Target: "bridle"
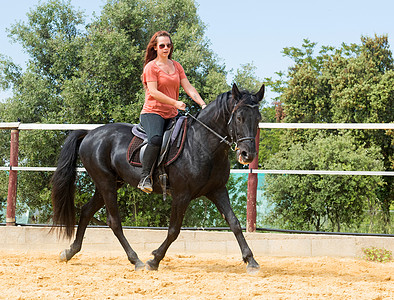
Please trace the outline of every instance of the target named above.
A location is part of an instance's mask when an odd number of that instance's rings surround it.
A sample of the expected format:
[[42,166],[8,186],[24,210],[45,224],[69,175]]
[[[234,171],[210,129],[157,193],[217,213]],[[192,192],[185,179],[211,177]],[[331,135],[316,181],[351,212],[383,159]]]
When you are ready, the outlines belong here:
[[[240,107],[238,106],[234,106],[229,120],[227,124],[227,125],[230,135],[232,141],[232,143],[234,139],[233,136],[233,129],[231,125],[235,111]],[[255,137],[243,137],[239,139],[236,139],[235,144],[235,150],[239,149],[238,148],[238,143],[242,142],[246,140],[253,140],[251,141],[255,142]],[[259,104],[249,105],[251,104],[245,104],[241,106],[244,107],[246,107],[245,106],[253,109],[254,108],[259,106]],[[238,136],[236,130],[237,127],[235,125],[235,137],[237,137]]]
[[[188,112],[185,113],[186,116],[190,116],[192,119],[196,121],[220,139],[220,143],[224,142],[226,144],[234,151],[238,150],[238,143],[248,140],[251,140],[255,142],[255,137],[243,137],[239,139],[234,138],[232,125],[233,119],[234,114],[239,107],[242,107],[240,106],[234,105],[234,107],[231,113],[231,115],[228,122],[227,123],[227,127],[230,134],[230,142],[227,138],[227,136],[224,137],[219,134],[211,128],[195,117]],[[252,108],[258,107],[260,105],[258,104],[251,105],[249,104],[245,104],[241,106],[243,107],[246,106]],[[235,129],[235,137],[237,137],[237,134]]]

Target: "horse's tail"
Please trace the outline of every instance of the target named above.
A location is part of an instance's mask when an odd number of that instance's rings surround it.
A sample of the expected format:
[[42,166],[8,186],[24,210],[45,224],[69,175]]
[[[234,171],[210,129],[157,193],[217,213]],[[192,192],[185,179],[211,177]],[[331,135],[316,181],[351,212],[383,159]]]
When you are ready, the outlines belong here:
[[51,195],[53,208],[53,220],[52,229],[60,227],[60,231],[59,234],[63,233],[66,237],[70,238],[73,236],[75,223],[75,209],[74,204],[76,172],[78,153],[81,142],[88,132],[87,130],[75,130],[67,138],[60,153],[56,171],[54,173],[51,180],[52,187],[52,191]]

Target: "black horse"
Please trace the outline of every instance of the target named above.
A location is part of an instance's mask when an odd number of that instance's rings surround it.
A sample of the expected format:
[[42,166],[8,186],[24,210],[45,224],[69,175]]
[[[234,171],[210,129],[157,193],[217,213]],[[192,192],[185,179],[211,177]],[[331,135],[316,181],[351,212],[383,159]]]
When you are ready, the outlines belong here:
[[[154,258],[146,262],[146,269],[157,270],[161,261],[172,242],[178,237],[186,210],[191,200],[204,195],[213,202],[226,220],[235,236],[241,249],[243,261],[247,264],[247,271],[251,273],[259,271],[260,266],[255,260],[242,232],[241,226],[230,205],[226,183],[229,177],[230,169],[228,154],[231,144],[235,143],[237,150],[238,160],[243,163],[251,163],[256,156],[255,139],[260,119],[259,104],[264,95],[264,84],[256,94],[239,90],[234,83],[232,90],[220,95],[201,112],[196,120],[189,120],[183,152],[175,162],[166,167],[172,194],[172,205],[170,221],[167,237],[158,249],[153,251]],[[107,222],[126,252],[129,260],[137,270],[145,267],[124,236],[117,204],[117,191],[125,182],[137,187],[141,173],[141,168],[131,166],[125,156],[132,136],[131,129],[134,125],[117,123],[101,126],[91,131],[83,130],[73,131],[66,140],[60,154],[57,169],[52,178],[53,225],[57,227],[60,225],[67,237],[72,238],[75,222],[74,199],[77,157],[78,153],[83,164],[94,183],[96,188],[94,195],[82,208],[75,240],[69,248],[60,253],[60,260],[68,261],[81,249],[83,237],[87,226],[94,214],[105,205],[107,212]],[[155,171],[153,192],[161,193],[162,189]]]

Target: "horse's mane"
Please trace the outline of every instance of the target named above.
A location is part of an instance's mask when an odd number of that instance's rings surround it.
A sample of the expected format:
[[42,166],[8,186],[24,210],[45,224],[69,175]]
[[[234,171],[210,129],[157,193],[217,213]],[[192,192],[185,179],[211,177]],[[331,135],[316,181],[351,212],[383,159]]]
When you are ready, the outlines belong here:
[[215,101],[216,107],[214,118],[215,120],[219,120],[220,116],[224,114],[224,115],[231,114],[231,112],[236,110],[240,107],[245,104],[248,104],[253,105],[258,104],[258,101],[255,101],[255,97],[243,97],[246,95],[253,95],[252,93],[247,90],[243,90],[241,91],[240,92],[240,99],[242,100],[237,103],[235,101],[232,96],[232,92],[230,91],[221,94],[217,97]]
[[231,113],[230,105],[229,104],[230,100],[229,102],[230,97],[232,101],[230,102],[233,102],[231,91],[229,91],[219,95],[215,100],[216,107],[215,111],[215,115],[213,116],[214,120],[218,120],[220,116],[224,114]]

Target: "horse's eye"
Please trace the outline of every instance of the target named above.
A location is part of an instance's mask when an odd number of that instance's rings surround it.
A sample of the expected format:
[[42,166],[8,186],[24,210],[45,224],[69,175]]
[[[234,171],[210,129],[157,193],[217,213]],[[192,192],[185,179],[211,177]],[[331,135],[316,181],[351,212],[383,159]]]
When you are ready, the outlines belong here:
[[242,122],[242,117],[238,115],[237,118],[237,122]]

